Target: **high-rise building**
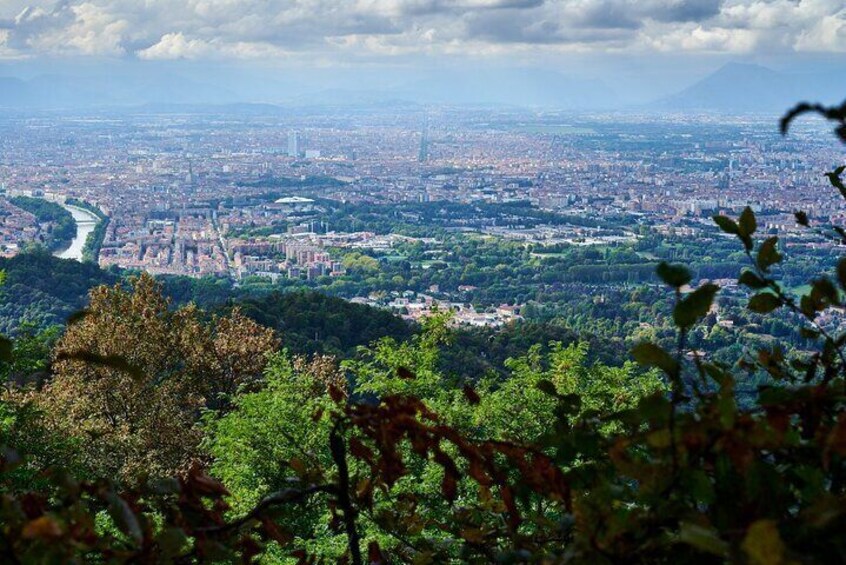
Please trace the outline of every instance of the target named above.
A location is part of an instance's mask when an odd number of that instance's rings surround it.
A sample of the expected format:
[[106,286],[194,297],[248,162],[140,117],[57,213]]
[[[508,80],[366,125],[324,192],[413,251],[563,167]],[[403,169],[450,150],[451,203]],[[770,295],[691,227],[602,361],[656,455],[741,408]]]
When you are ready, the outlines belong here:
[[298,134],[296,130],[292,130],[288,136],[288,156],[293,157],[299,157]]
[[420,146],[418,156],[418,161],[422,163],[428,161],[428,117],[427,115],[424,119],[423,130],[422,128]]
[[189,158],[188,163],[188,171],[185,177],[185,183],[191,187],[194,183],[195,179],[191,160]]

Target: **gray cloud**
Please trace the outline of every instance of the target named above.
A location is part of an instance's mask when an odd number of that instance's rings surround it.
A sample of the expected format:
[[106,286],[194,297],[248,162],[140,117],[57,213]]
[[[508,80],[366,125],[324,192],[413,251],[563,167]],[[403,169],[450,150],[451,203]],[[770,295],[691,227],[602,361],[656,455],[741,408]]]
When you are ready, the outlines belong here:
[[652,11],[651,16],[656,20],[668,22],[680,22],[703,21],[718,15],[719,15],[724,0],[671,0],[664,3],[665,5]]
[[471,10],[481,11],[494,10],[511,10],[532,9],[542,6],[547,0],[469,0],[465,1],[445,0],[410,0],[403,3],[402,9],[403,13],[413,16],[420,16],[444,14],[459,14]]
[[315,57],[325,61],[419,53],[476,55],[499,54],[515,49],[558,50],[594,50],[722,52],[754,52],[758,49],[793,51],[843,51],[846,32],[846,0],[144,0],[3,0],[0,4],[0,57],[100,55],[148,59],[209,58]]

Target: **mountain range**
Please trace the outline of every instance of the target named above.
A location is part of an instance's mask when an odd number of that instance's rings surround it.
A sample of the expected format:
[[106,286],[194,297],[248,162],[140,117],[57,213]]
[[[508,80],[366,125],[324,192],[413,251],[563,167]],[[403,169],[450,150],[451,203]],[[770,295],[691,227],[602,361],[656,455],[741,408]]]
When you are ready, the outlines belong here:
[[779,72],[758,65],[730,63],[681,91],[657,101],[650,106],[658,109],[681,110],[705,110],[726,112],[771,111],[782,111],[801,100],[818,100],[828,103],[839,103],[846,95],[846,77],[843,73]]
[[155,106],[266,104],[299,107],[321,105],[341,106],[408,103],[423,104],[489,105],[584,110],[633,109],[659,111],[773,112],[783,110],[798,101],[808,99],[837,104],[846,94],[846,72],[783,72],[752,64],[729,63],[680,91],[646,104],[632,101],[621,84],[610,86],[603,81],[578,79],[553,71],[537,69],[483,69],[467,71],[442,71],[408,75],[386,73],[375,81],[366,78],[354,82],[341,75],[335,80],[293,81],[264,76],[248,76],[243,80],[205,80],[172,73],[133,75],[70,76],[56,74],[42,75],[28,80],[0,77],[0,108],[7,110],[60,109]]

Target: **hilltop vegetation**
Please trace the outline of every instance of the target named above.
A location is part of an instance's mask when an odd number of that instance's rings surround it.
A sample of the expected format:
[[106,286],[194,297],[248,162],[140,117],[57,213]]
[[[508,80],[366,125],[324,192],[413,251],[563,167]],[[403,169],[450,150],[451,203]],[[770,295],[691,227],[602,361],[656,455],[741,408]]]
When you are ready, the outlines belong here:
[[[352,357],[358,347],[367,345],[383,337],[405,340],[417,331],[413,325],[388,312],[307,289],[261,292],[251,288],[237,289],[224,279],[175,277],[161,277],[164,294],[177,305],[194,304],[211,312],[225,313],[237,306],[244,314],[259,323],[274,330],[282,337],[284,346],[293,354],[326,354],[341,358]],[[42,249],[36,248],[9,259],[0,259],[0,269],[6,273],[5,285],[0,286],[0,331],[13,336],[28,328],[43,330],[53,326],[64,326],[70,317],[87,306],[89,291],[101,285],[112,285],[127,278],[131,273],[102,269],[91,263],[57,259]],[[456,330],[454,341],[445,349],[442,362],[445,371],[464,376],[503,373],[506,359],[526,353],[533,344],[559,341],[569,344],[584,340],[591,344],[590,359],[612,363],[625,355],[627,346],[622,340],[592,333],[586,326],[564,325],[554,320],[523,323],[500,329],[468,328]]]
[[367,345],[381,338],[389,336],[401,340],[409,339],[413,331],[411,325],[394,315],[371,307],[352,303],[312,291],[313,292],[272,293],[262,297],[247,297],[238,301],[238,308],[247,316],[265,326],[277,330],[284,338],[284,345],[294,354],[329,354],[342,358],[352,356],[357,347]]
[[28,322],[42,328],[54,325],[64,325],[70,315],[83,309],[87,303],[89,290],[95,286],[116,283],[119,277],[116,273],[102,270],[96,265],[54,258],[46,249],[35,248],[11,258],[0,258],[0,269],[6,273],[5,283],[0,289],[0,331],[14,336],[21,325]]
[[[163,292],[179,306],[194,302],[213,310],[230,310],[237,303],[246,315],[286,336],[286,346],[294,353],[328,353],[345,357],[357,347],[388,335],[403,339],[411,334],[411,326],[389,313],[314,292],[275,293],[264,296],[240,296],[227,281],[170,277],[164,279]],[[6,273],[5,283],[0,289],[0,331],[14,335],[22,326],[29,325],[42,329],[55,325],[65,325],[70,317],[88,306],[90,291],[102,285],[113,285],[132,275],[114,270],[104,270],[91,263],[58,259],[43,249],[36,248],[7,259],[0,259],[0,270]]]

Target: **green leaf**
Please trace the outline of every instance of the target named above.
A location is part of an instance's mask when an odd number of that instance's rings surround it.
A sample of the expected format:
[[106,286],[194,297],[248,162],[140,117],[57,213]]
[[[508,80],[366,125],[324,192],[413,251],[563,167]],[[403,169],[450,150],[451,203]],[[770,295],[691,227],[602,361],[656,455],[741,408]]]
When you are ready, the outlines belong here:
[[785,545],[781,538],[777,523],[773,520],[758,520],[750,526],[742,544],[742,548],[747,556],[747,562],[751,565],[769,565],[775,563],[784,563]]
[[552,396],[557,396],[558,392],[554,384],[550,380],[544,379],[537,382],[536,387],[540,391]]
[[800,330],[800,334],[802,338],[809,339],[817,339],[820,335],[819,331],[811,328],[803,327]]
[[212,539],[201,539],[196,542],[197,549],[200,556],[200,562],[217,562],[221,563],[234,561],[234,554],[233,549],[229,547],[225,544]]
[[676,360],[663,349],[655,344],[646,342],[636,345],[631,351],[632,356],[637,362],[643,366],[649,367],[653,366],[659,368],[669,375],[673,375],[677,371],[678,365]]
[[690,545],[702,551],[723,557],[728,557],[729,544],[720,538],[718,533],[712,528],[686,522],[682,522],[680,527],[679,540],[683,543]]
[[753,289],[758,289],[765,288],[768,284],[756,274],[752,271],[747,269],[742,272],[739,278],[738,283]]
[[841,166],[836,168],[833,172],[825,173],[829,180],[832,186],[838,189],[843,197],[846,198],[846,185],[842,182],[841,176],[846,168],[843,167],[845,166]]
[[88,351],[78,351],[74,352],[63,352],[56,356],[57,361],[70,360],[102,366],[120,371],[126,372],[135,379],[139,379],[143,378],[143,373],[139,368],[128,361],[123,356],[117,355],[102,355]]
[[140,543],[143,539],[143,534],[137,518],[127,503],[121,497],[114,493],[108,493],[106,497],[109,504],[108,509],[110,515],[120,530],[125,534],[131,537],[135,542]]
[[647,421],[651,424],[653,428],[664,425],[667,421],[672,408],[671,404],[664,393],[659,392],[645,397],[638,403],[637,410],[641,422]]
[[809,219],[806,212],[800,211],[796,211],[794,215],[798,224],[805,227],[809,227]]
[[183,552],[188,541],[187,537],[182,529],[175,527],[166,527],[156,537],[157,543],[166,557],[171,558],[176,557]]
[[742,236],[750,236],[754,234],[757,228],[757,222],[753,211],[747,206],[742,212],[738,221],[738,234]]
[[729,429],[734,426],[737,416],[737,406],[735,402],[733,393],[729,392],[728,394],[725,393],[718,395],[717,408],[719,415],[719,419],[720,423],[724,429]]
[[780,301],[776,295],[768,292],[762,292],[751,297],[748,306],[749,310],[758,313],[765,314],[774,310],[780,306]]
[[820,311],[831,305],[839,305],[840,299],[837,289],[833,283],[828,278],[823,278],[812,281],[812,287],[810,297],[814,304],[815,310]]
[[708,376],[722,387],[733,387],[734,383],[734,379],[731,372],[717,365],[709,363],[703,363],[702,366]]
[[778,241],[778,237],[774,236],[765,240],[761,245],[759,249],[756,261],[759,268],[764,271],[768,271],[769,267],[782,261],[782,256],[778,251],[776,247]]
[[837,278],[841,289],[846,290],[846,256],[838,261],[837,268]]
[[0,361],[8,363],[11,363],[13,358],[13,344],[11,340],[4,336],[0,336]]
[[91,314],[90,310],[85,309],[74,312],[68,317],[67,324],[69,326],[81,322]]
[[686,475],[683,480],[685,488],[697,501],[708,504],[714,500],[715,494],[713,486],[708,476],[704,470],[698,469],[691,469]]
[[734,235],[739,235],[739,228],[736,222],[732,219],[726,216],[722,215],[713,216],[713,220],[723,232]]
[[675,265],[665,262],[661,262],[656,269],[656,273],[663,282],[668,285],[675,288],[679,288],[689,283],[692,279],[690,272],[687,268],[681,265]]
[[720,287],[711,283],[704,284],[681,300],[676,306],[673,313],[674,322],[681,328],[688,328],[706,315],[713,303],[714,296]]

